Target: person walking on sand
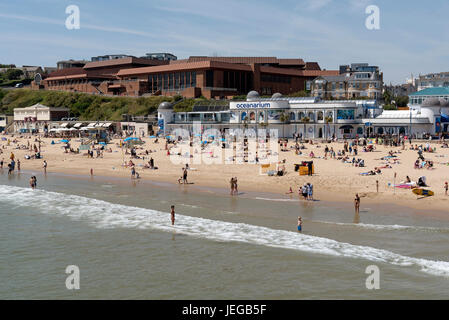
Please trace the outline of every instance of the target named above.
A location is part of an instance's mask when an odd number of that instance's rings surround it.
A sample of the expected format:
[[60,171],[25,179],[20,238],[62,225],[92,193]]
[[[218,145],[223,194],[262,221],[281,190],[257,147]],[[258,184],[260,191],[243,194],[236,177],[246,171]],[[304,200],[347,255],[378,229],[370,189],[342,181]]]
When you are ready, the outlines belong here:
[[43,162],[44,175],[45,174],[46,174],[47,167],[47,163],[45,159]]
[[355,195],[354,203],[355,209],[355,213],[358,214],[360,210],[360,198],[358,194]]
[[171,220],[173,226],[175,222],[175,206],[173,205],[171,205]]
[[234,195],[235,186],[234,177],[231,177],[230,182],[230,194],[231,196]]
[[238,194],[238,190],[237,177],[234,177],[234,191],[237,196]]
[[188,182],[187,177],[188,173],[186,168],[183,168],[183,184],[188,184]]
[[19,173],[21,170],[21,163],[19,159],[17,161],[17,169]]
[[135,168],[136,167],[132,166],[131,171],[131,177],[132,179],[135,178],[136,173]]
[[298,218],[297,229],[300,234],[302,231],[302,218],[299,216]]
[[448,182],[445,182],[444,188],[445,192],[445,195],[448,196],[448,191],[449,187]]

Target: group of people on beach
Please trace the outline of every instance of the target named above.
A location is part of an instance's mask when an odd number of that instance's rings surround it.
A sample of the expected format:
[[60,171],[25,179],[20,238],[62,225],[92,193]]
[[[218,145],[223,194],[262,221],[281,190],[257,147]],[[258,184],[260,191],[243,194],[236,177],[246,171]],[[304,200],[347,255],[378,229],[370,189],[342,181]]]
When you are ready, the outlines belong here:
[[302,187],[299,188],[299,194],[302,195],[303,199],[305,200],[309,200],[313,201],[314,200],[313,195],[313,184],[309,183],[305,183]]

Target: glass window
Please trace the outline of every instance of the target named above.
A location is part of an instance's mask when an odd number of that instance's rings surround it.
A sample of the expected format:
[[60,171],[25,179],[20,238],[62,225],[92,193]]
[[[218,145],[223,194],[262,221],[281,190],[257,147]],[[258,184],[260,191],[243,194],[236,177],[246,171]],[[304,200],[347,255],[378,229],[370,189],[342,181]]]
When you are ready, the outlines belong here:
[[174,77],[175,77],[174,85],[174,89],[179,89],[180,78],[180,74],[179,73],[175,73]]
[[196,72],[192,72],[191,75],[191,85],[192,87],[196,87]]
[[171,73],[169,75],[169,89],[172,89],[170,90],[174,89],[174,75],[175,74]]
[[164,90],[168,90],[168,74],[164,74]]
[[337,119],[342,120],[354,120],[354,110],[337,110]]
[[186,87],[190,87],[191,85],[191,79],[190,75],[191,77],[191,72],[187,72],[186,74],[186,78],[185,83],[186,83]]
[[157,87],[158,90],[162,90],[162,79],[163,75],[161,74],[160,74],[156,77],[158,78]]
[[180,88],[183,89],[184,89],[185,85],[184,87],[185,81],[184,83],[185,73],[181,73],[180,76]]

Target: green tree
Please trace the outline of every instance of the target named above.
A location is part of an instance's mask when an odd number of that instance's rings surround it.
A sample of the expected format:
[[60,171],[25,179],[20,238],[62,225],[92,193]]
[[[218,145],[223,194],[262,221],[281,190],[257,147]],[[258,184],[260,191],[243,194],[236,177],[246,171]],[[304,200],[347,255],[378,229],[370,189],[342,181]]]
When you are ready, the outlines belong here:
[[18,69],[10,68],[12,69],[8,69],[5,73],[6,78],[9,80],[18,80],[23,75],[23,71],[19,69]]
[[288,114],[284,112],[283,112],[280,114],[280,118],[279,118],[282,123],[283,131],[283,138],[285,138],[285,124],[289,122],[290,118],[289,114]]
[[290,97],[310,97],[310,91],[304,90],[296,92],[295,92],[288,95]]
[[409,97],[407,96],[398,96],[396,97],[395,98],[395,99],[397,107],[407,107],[407,106],[409,102]]

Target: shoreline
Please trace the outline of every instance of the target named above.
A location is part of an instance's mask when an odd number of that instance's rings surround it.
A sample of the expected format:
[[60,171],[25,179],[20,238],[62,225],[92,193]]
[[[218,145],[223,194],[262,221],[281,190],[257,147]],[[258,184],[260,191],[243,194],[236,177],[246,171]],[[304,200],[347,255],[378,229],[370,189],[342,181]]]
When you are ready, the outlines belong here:
[[[449,167],[445,164],[449,157],[449,149],[440,148],[436,153],[426,154],[435,164],[435,170],[413,169],[413,164],[416,158],[416,151],[402,150],[398,147],[388,147],[377,144],[374,152],[360,153],[357,157],[363,158],[366,163],[366,168],[359,168],[334,159],[323,159],[324,144],[307,145],[303,155],[297,156],[291,148],[294,144],[290,142],[288,152],[279,152],[279,160],[284,159],[288,174],[281,177],[271,177],[259,174],[259,165],[251,164],[209,164],[201,163],[188,171],[188,180],[192,182],[190,189],[217,189],[221,193],[229,195],[229,178],[238,177],[239,192],[263,193],[289,198],[286,194],[291,186],[293,190],[291,197],[298,197],[298,187],[308,182],[314,184],[314,198],[322,201],[348,205],[352,208],[355,192],[361,196],[362,205],[385,204],[402,207],[423,215],[440,215],[448,219],[449,196],[443,194],[443,182],[449,180]],[[27,149],[17,149],[27,143],[33,144],[36,137],[13,137],[19,141],[8,146],[4,140],[0,157],[4,159],[3,173],[7,175],[7,166],[10,152],[14,152],[16,159],[20,159],[22,172],[26,173],[43,172],[42,165],[44,159],[48,162],[47,172],[90,177],[91,167],[94,176],[126,179],[130,179],[130,169],[122,166],[123,160],[130,161],[130,155],[124,155],[117,145],[119,140],[115,139],[106,147],[112,149],[112,153],[106,152],[102,158],[88,158],[83,154],[64,153],[62,144],[51,145],[52,138],[43,138],[42,151],[43,159],[24,160],[24,155],[32,153]],[[145,144],[138,147],[137,152],[140,156],[144,150],[152,151],[142,159],[133,159],[142,181],[148,181],[178,186],[177,181],[182,172],[183,164],[175,164],[171,162],[164,147],[164,139],[157,143],[145,137]],[[398,173],[397,184],[408,174],[416,181],[419,175],[426,175],[431,186],[437,195],[419,200],[410,190],[394,189],[386,185],[393,182],[393,173]],[[392,164],[393,169],[382,169],[382,175],[363,176],[359,174],[382,164],[380,159],[390,151],[397,152],[401,164]],[[293,171],[293,165],[298,162],[312,160],[307,154],[312,151],[319,157],[313,159],[316,172],[313,176],[299,176],[298,172]],[[147,163],[151,156],[159,170],[143,169],[143,164]],[[328,145],[336,150],[342,149],[343,143],[337,142]],[[74,138],[71,143],[76,150],[80,142]],[[379,180],[379,193],[376,192],[376,180]],[[208,155],[202,154],[203,161]]]
[[[290,200],[299,203],[303,203],[318,204],[332,206],[337,206],[342,205],[348,207],[348,210],[353,210],[352,201],[345,198],[338,198],[333,194],[325,199],[316,196],[314,201],[303,200],[295,193],[288,195],[284,193],[253,189],[247,189],[241,190],[238,196],[230,196],[229,192],[224,186],[193,183],[187,187],[189,192],[196,193],[210,193],[222,196],[265,201],[279,201]],[[92,176],[80,173],[63,171],[47,171],[48,175],[60,177],[66,177],[70,179],[78,179],[86,181],[93,180],[96,178],[108,183],[121,183],[130,182],[148,184],[174,190],[179,189],[176,191],[183,192],[178,188],[184,188],[184,185],[171,182],[164,179],[149,179],[145,178],[135,179],[129,179],[121,175],[96,175]],[[425,215],[431,218],[447,221],[449,221],[449,216],[445,210],[433,209],[427,209],[425,213],[421,212],[421,209],[411,206],[405,204],[408,202],[402,201],[398,203],[385,201],[381,202],[374,198],[362,198],[362,203],[361,210],[363,213],[363,207],[367,205],[377,205],[382,207],[382,209],[388,209],[387,212],[409,212],[408,216],[417,215],[421,216]],[[36,174],[33,170],[21,170],[21,173]],[[376,209],[372,212],[379,212]],[[41,171],[39,174],[44,175]]]

